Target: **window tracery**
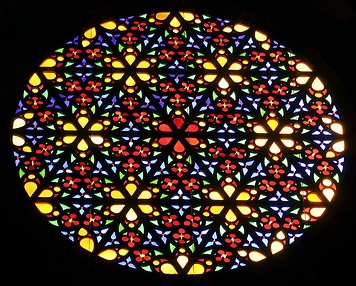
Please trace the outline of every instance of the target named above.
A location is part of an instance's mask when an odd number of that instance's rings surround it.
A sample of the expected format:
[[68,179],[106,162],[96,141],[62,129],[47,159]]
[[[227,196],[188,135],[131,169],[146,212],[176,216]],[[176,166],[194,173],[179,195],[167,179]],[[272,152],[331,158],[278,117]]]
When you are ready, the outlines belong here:
[[260,261],[284,249],[302,236],[306,229],[321,217],[336,195],[343,170],[344,152],[343,125],[333,97],[326,84],[307,61],[264,33],[241,23],[186,11],[177,13],[161,12],[111,20],[89,29],[49,55],[30,77],[13,119],[13,142],[15,163],[25,190],[40,212],[69,239],[90,252],[124,266],[169,274],[202,274],[223,269],[233,269]]

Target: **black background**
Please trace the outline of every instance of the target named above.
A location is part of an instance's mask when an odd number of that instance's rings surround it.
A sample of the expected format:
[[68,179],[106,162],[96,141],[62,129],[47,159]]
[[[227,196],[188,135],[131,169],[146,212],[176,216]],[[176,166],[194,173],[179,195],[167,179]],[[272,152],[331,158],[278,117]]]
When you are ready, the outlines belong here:
[[[355,285],[355,233],[356,203],[355,188],[355,155],[356,51],[355,43],[356,31],[355,2],[338,0],[286,1],[230,1],[226,0],[182,1],[156,1],[152,0],[132,1],[107,0],[97,1],[67,1],[22,0],[12,1],[0,0],[0,119],[1,134],[0,181],[0,226],[1,248],[0,285],[24,284],[45,285],[156,285],[160,286],[181,285],[187,286],[238,285],[320,285],[324,283],[342,285]],[[10,147],[10,121],[29,75],[45,56],[68,40],[105,19],[115,18],[121,15],[132,15],[148,10],[190,9],[232,19],[241,18],[257,29],[263,30],[273,39],[277,39],[297,53],[310,60],[331,87],[345,124],[347,144],[344,180],[333,204],[322,219],[306,232],[304,236],[283,252],[256,264],[233,271],[224,271],[213,274],[185,277],[160,275],[137,271],[108,263],[77,248],[47,222],[29,201],[16,180],[16,172]]]

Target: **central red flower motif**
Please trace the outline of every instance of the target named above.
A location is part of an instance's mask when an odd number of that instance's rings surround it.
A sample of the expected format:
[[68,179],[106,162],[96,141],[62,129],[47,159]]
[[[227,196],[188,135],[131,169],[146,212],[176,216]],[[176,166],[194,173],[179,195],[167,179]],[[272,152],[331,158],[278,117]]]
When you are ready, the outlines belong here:
[[[195,135],[199,130],[199,126],[194,123],[189,124],[185,124],[184,118],[175,116],[172,121],[172,125],[170,125],[163,123],[158,126],[159,131],[163,132],[163,136],[158,140],[159,144],[164,145],[164,146],[169,145],[173,140],[174,142],[173,149],[178,153],[184,152],[186,148],[185,145],[187,143],[193,146],[198,145],[200,141]],[[175,136],[174,132],[178,132],[177,135],[179,136]],[[182,130],[185,134],[182,136],[179,135],[182,134]],[[181,138],[186,139],[182,142]]]

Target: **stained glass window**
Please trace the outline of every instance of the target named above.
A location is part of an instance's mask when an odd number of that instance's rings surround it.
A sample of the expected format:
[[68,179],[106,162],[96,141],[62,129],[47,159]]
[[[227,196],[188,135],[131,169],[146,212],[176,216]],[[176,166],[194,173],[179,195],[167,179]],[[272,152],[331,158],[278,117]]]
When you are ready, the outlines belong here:
[[243,23],[188,11],[171,12],[166,11],[119,18],[103,22],[68,41],[44,58],[30,76],[13,118],[12,140],[14,159],[24,190],[46,220],[75,244],[104,259],[126,267],[165,274],[201,274],[227,269],[231,270],[264,260],[290,246],[321,218],[337,194],[343,169],[345,144],[343,122],[327,84],[311,63],[262,31],[254,29]]

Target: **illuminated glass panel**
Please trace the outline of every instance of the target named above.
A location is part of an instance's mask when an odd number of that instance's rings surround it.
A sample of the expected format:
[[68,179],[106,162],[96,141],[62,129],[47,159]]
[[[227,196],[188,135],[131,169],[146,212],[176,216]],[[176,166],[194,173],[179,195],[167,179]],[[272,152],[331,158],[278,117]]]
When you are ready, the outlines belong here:
[[254,30],[243,23],[188,12],[160,12],[110,20],[87,30],[48,55],[28,79],[13,119],[13,137],[14,157],[19,177],[27,194],[46,219],[73,243],[102,258],[126,267],[167,274],[201,274],[227,269],[234,269],[263,260],[289,246],[299,239],[312,224],[322,217],[338,192],[344,161],[344,126],[327,85],[309,62],[263,32]]

